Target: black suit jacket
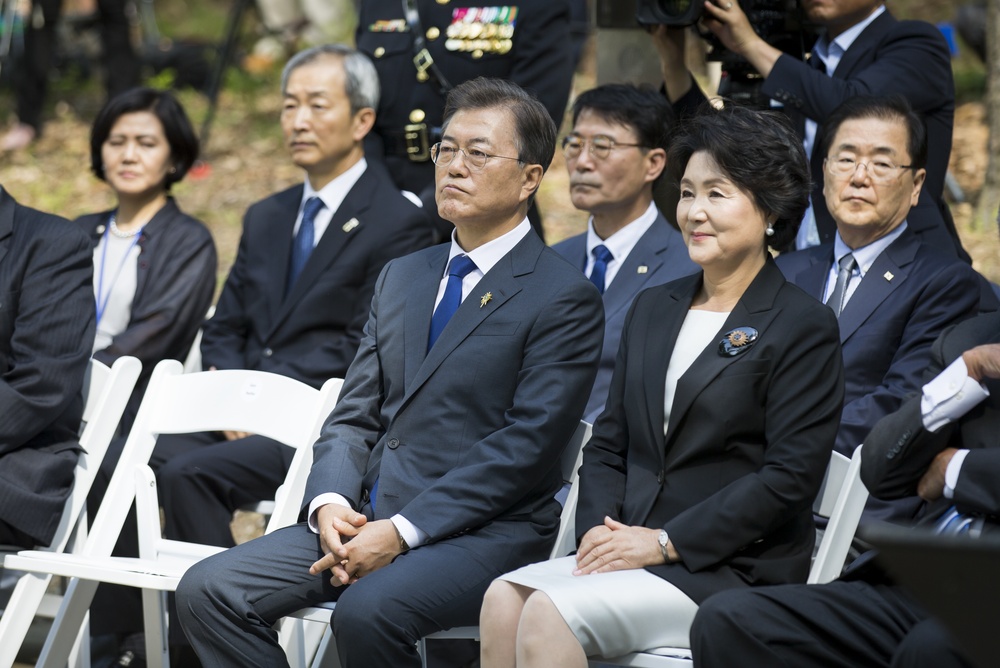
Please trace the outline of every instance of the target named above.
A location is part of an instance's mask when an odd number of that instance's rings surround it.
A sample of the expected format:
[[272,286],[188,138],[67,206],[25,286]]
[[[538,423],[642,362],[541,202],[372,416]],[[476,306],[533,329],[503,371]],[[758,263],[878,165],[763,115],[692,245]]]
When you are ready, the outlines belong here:
[[[576,527],[578,538],[609,516],[627,524],[666,529],[682,561],[647,569],[673,583],[697,602],[724,588],[805,581],[815,538],[811,507],[827,466],[839,419],[843,395],[843,373],[836,321],[831,311],[787,282],[769,260],[730,314],[720,332],[678,381],[666,439],[664,435],[664,384],[674,342],[702,280],[701,273],[643,291],[636,298],[625,325],[607,405],[584,452]],[[757,342],[735,357],[722,356],[717,342],[736,327],[752,327],[760,333]]]
[[[905,397],[919,388],[922,375],[929,361],[932,344],[945,328],[975,315],[979,304],[978,276],[968,265],[943,255],[923,242],[908,228],[883,251],[862,280],[841,314],[839,324],[846,377],[845,407],[835,447],[849,457],[879,419],[897,409]],[[833,243],[779,256],[777,264],[788,279],[818,300],[823,300],[829,271],[833,263]]]
[[[137,264],[137,282],[128,327],[113,339],[109,347],[94,352],[94,358],[109,366],[120,357],[126,355],[137,357],[143,365],[143,370],[128,406],[122,427],[126,432],[134,417],[153,369],[162,359],[175,359],[183,362],[199,329],[203,324],[216,287],[217,256],[212,236],[203,223],[181,211],[171,197],[143,229],[138,243],[140,253]],[[75,222],[89,236],[93,247],[99,243],[112,211],[81,216]]]
[[371,163],[342,202],[291,290],[284,296],[296,217],[301,203],[303,186],[296,186],[252,205],[246,215],[236,261],[227,279],[212,319],[206,323],[201,348],[204,367],[256,369],[281,374],[319,388],[330,377],[343,377],[356,352],[378,275],[387,261],[430,244],[431,230],[425,214],[399,193],[380,164]]
[[[959,419],[931,433],[923,425],[919,392],[908,399],[899,410],[883,418],[872,430],[862,451],[862,479],[872,494],[881,498],[892,499],[916,495],[917,484],[937,454],[948,447],[971,450],[962,465],[953,500],[944,498],[923,506],[920,515],[924,522],[933,522],[953,503],[962,512],[985,517],[993,526],[1000,515],[1000,379],[987,379],[983,382],[991,395]],[[947,329],[935,343],[924,377],[926,381],[931,380],[965,351],[979,345],[1000,343],[1000,314],[992,313],[979,316]]]
[[[783,104],[799,135],[804,137],[806,117],[819,123],[810,165],[813,182],[812,200],[821,243],[832,242],[837,229],[823,197],[823,124],[832,111],[849,98],[860,95],[903,95],[924,119],[928,130],[927,178],[918,203],[910,212],[907,220],[914,231],[941,252],[971,261],[963,249],[949,211],[941,198],[951,150],[954,109],[954,89],[949,50],[943,37],[933,25],[920,21],[898,21],[886,11],[872,22],[856,39],[840,61],[832,77],[809,64],[784,54],[780,57],[763,83],[760,92]],[[679,112],[690,114],[704,102],[704,96],[694,83],[691,91],[673,105]]]
[[95,314],[91,247],[85,235],[66,220],[19,205],[0,187],[0,519],[46,546],[51,541],[71,486],[79,447],[77,438],[82,412],[81,388],[93,344]]
[[927,177],[918,204],[909,214],[907,221],[917,234],[951,255],[964,254],[952,219],[942,199],[944,183],[951,151],[954,109],[954,89],[949,48],[939,30],[924,21],[898,21],[886,11],[872,22],[858,37],[844,55],[831,77],[803,62],[786,55],[780,57],[762,86],[762,93],[784,104],[792,120],[804,135],[805,119],[809,118],[819,123],[811,159],[811,171],[814,185],[812,200],[821,242],[833,241],[836,225],[827,208],[823,192],[823,155],[820,149],[824,140],[823,124],[832,111],[849,98],[861,95],[903,95],[923,118],[927,127],[928,147]]

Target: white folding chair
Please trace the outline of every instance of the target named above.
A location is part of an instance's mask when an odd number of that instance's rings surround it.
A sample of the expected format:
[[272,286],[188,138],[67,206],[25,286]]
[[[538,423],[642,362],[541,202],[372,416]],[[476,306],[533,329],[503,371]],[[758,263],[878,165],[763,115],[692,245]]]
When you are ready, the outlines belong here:
[[[58,574],[72,579],[37,665],[52,668],[65,666],[72,638],[76,635],[99,581],[142,588],[148,666],[168,665],[166,634],[165,592],[173,591],[188,566],[222,548],[161,539],[154,477],[146,465],[159,434],[225,430],[245,431],[260,434],[297,448],[296,456],[308,452],[336,399],[343,381],[336,379],[327,382],[321,391],[284,376],[256,371],[232,370],[182,374],[182,364],[171,359],[157,364],[118,464],[81,555],[54,555],[36,551],[22,552],[11,558],[12,566],[25,571]],[[137,506],[140,558],[122,558],[109,556],[134,498]],[[291,514],[282,510],[282,519]]]
[[[81,451],[75,470],[72,490],[65,503],[61,519],[50,545],[39,552],[50,554],[78,551],[81,547],[87,535],[86,499],[93,481],[108,448],[141,371],[141,364],[137,358],[125,356],[117,359],[111,368],[95,360],[90,360],[83,387],[84,408],[83,413],[83,428],[79,440]],[[0,666],[11,666],[23,642],[33,618],[37,615],[53,618],[59,598],[45,594],[53,576],[46,574],[28,573],[20,577],[4,614],[0,619]],[[8,552],[4,561],[5,568],[13,568],[5,562],[17,549]]]
[[[303,609],[291,615],[282,622],[282,644],[292,666],[317,666],[323,662],[325,655],[335,649],[329,626],[336,604],[331,602],[319,606]],[[556,540],[549,558],[567,555],[575,549],[574,520],[578,495],[578,474],[582,459],[583,446],[590,440],[591,427],[589,423],[581,421],[564,451],[560,461],[561,474],[564,482],[570,485],[569,493],[561,511],[559,528]],[[425,639],[479,639],[479,626],[467,626],[444,630],[430,635],[419,641],[419,650],[426,668]],[[325,628],[318,647],[314,641],[321,636],[304,628],[298,620],[324,623]]]
[[[829,520],[813,562],[807,580],[808,584],[821,584],[831,581],[841,574],[855,533],[869,494],[860,479],[861,449],[860,445],[849,459],[837,452],[832,452],[830,462],[819,493],[813,505],[813,513]],[[593,658],[590,662],[592,666],[603,665],[626,666],[633,668],[691,668],[691,651],[685,648],[657,648],[613,658]]]

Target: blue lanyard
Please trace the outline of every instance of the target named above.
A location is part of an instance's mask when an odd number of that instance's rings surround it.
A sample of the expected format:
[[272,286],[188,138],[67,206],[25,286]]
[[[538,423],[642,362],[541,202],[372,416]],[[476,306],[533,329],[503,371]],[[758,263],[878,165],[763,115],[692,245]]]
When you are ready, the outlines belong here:
[[96,294],[96,324],[99,325],[116,283],[132,251],[136,246],[142,234],[143,228],[139,229],[135,234],[131,243],[116,271],[106,293],[103,288],[106,260],[106,254],[109,241],[110,228],[114,223],[115,217],[113,213],[103,235],[103,242]]

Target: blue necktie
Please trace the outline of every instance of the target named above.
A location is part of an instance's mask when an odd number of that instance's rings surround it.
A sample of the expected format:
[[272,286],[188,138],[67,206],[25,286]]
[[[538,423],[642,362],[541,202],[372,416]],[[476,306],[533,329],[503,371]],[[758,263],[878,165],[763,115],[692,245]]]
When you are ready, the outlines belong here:
[[614,259],[612,253],[603,245],[598,245],[590,251],[594,257],[594,264],[589,278],[603,295],[605,289],[605,282],[607,266],[610,261]]
[[428,344],[428,351],[432,348],[437,339],[462,302],[462,285],[464,277],[476,268],[475,264],[467,255],[458,255],[451,259],[448,269],[448,278],[444,294],[433,314],[431,322]]
[[318,213],[326,205],[319,197],[311,197],[305,202],[301,221],[298,232],[293,240],[291,257],[286,285],[286,295],[290,291],[305,265],[314,247],[315,229],[315,218]]

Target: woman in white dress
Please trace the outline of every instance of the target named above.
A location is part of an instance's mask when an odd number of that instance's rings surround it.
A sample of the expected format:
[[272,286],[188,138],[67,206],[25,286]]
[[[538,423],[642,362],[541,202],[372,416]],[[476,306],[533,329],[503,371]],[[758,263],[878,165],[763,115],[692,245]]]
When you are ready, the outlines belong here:
[[709,109],[689,120],[673,143],[668,164],[681,193],[676,216],[692,259],[703,269],[700,273],[639,293],[626,321],[607,404],[584,451],[576,525],[578,554],[522,568],[495,581],[485,596],[481,619],[483,667],[586,666],[588,656],[611,657],[660,646],[688,646],[688,630],[700,602],[722,589],[805,581],[815,536],[811,508],[822,479],[839,423],[843,391],[843,374],[837,322],[831,310],[786,282],[772,261],[767,246],[782,248],[793,238],[808,202],[809,172],[803,148],[783,116],[729,105],[721,110]]

